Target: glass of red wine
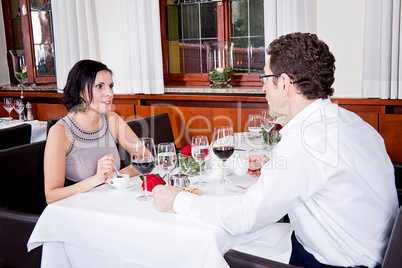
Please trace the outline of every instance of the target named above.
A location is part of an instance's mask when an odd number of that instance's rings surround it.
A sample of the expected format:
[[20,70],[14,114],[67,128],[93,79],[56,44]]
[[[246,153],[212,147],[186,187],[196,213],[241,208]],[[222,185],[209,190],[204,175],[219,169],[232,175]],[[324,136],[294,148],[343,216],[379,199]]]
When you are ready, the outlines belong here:
[[233,130],[231,127],[223,126],[225,127],[216,127],[214,130],[212,146],[213,151],[217,157],[221,159],[223,163],[223,173],[221,183],[231,183],[232,181],[226,177],[225,166],[225,164],[226,160],[230,158],[234,152],[235,147],[234,146],[234,142],[235,142]]
[[135,169],[143,176],[144,184],[144,188],[143,195],[139,196],[136,200],[142,201],[146,201],[153,200],[152,194],[147,190],[147,181],[146,176],[152,172],[156,165],[156,152],[153,138],[143,137],[133,141],[131,157],[132,159],[132,164]]

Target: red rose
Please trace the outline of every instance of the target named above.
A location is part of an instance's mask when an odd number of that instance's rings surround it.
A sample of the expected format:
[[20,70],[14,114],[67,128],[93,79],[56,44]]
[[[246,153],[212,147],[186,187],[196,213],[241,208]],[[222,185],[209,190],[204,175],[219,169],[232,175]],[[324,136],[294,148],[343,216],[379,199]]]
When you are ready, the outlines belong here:
[[180,153],[183,155],[191,157],[192,156],[191,153],[191,145],[188,145],[183,148],[182,149]]
[[[149,191],[151,192],[154,187],[160,184],[164,185],[167,183],[158,175],[152,174],[148,174],[146,179],[147,183],[147,191]],[[142,183],[142,187],[144,190],[144,180]]]
[[277,131],[282,129],[283,126],[280,124],[278,124],[276,123],[273,128],[272,130],[277,130]]

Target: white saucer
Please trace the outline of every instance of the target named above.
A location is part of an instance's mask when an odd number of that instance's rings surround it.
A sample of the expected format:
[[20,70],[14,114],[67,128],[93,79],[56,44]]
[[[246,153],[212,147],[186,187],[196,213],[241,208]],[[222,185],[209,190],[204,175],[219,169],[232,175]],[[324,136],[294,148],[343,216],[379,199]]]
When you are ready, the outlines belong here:
[[113,192],[125,192],[130,191],[136,188],[137,186],[137,184],[129,183],[129,184],[128,188],[120,190],[110,185],[109,186],[108,184],[106,189]]
[[[206,175],[214,177],[220,177],[223,175],[219,174],[213,174],[211,169],[207,169],[205,172]],[[227,168],[226,170],[225,168],[225,175],[227,176],[231,174],[232,172],[232,170]]]
[[247,188],[248,189],[243,189],[239,187],[236,186],[236,185],[232,185],[228,187],[225,190],[226,193],[231,194],[243,194],[249,189]]

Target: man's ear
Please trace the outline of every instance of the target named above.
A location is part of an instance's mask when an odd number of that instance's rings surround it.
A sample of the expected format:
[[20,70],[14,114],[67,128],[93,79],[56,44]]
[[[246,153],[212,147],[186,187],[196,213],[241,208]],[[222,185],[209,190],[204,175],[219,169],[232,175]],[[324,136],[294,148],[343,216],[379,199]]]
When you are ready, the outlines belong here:
[[280,77],[282,84],[282,89],[281,87],[282,92],[282,96],[285,97],[289,96],[289,91],[291,86],[292,86],[290,77],[285,73],[282,73]]

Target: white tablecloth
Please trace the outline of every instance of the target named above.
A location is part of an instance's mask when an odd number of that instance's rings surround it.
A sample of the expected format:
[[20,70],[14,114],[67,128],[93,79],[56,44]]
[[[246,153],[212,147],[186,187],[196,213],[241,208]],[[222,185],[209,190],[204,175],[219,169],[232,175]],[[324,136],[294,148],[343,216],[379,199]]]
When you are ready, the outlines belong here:
[[32,126],[31,135],[31,143],[34,142],[43,141],[41,140],[46,140],[47,122],[45,121],[40,121],[36,120],[26,121],[21,122],[18,120],[12,120],[10,124],[8,121],[9,120],[5,118],[1,118],[0,127],[1,128],[7,128],[15,126],[22,124],[29,124]]
[[[268,243],[280,246],[276,252],[267,252],[285,260],[289,257],[290,247],[290,239],[289,226],[283,227],[281,232],[271,226],[250,235],[232,236],[221,227],[203,222],[183,215],[158,212],[154,207],[154,201],[142,202],[135,199],[142,193],[139,177],[130,178],[130,184],[138,184],[137,188],[131,191],[122,192],[112,191],[105,185],[100,186],[86,193],[76,195],[52,204],[47,207],[39,219],[27,245],[29,250],[43,244],[42,267],[187,267],[228,267],[223,257],[224,252],[238,245],[240,250],[252,253],[261,245],[260,237],[269,237],[269,231],[273,232],[272,238],[277,240],[279,235],[281,240],[285,237],[286,242],[282,245],[277,241]],[[205,194],[212,195],[226,195],[225,189],[231,185],[221,184],[216,182],[219,178],[211,176],[205,176],[209,184],[205,189]],[[236,184],[247,185],[254,183],[256,179],[246,176],[237,176],[231,175]],[[257,244],[246,244],[255,240]],[[197,180],[197,176],[190,179]]]

